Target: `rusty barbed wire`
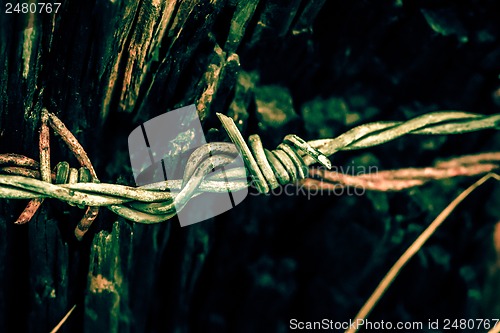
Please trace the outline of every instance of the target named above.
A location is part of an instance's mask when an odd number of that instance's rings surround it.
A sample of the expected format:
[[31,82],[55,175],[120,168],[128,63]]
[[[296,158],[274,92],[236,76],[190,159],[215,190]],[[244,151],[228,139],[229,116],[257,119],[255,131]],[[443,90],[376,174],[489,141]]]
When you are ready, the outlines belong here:
[[384,192],[391,191],[399,191],[423,185],[431,181],[447,179],[457,177],[466,177],[477,176],[496,171],[500,169],[500,152],[489,152],[480,154],[468,155],[459,157],[440,162],[432,167],[416,168],[406,168],[394,170],[388,170],[378,171],[374,173],[352,174],[313,168],[309,173],[309,178],[300,181],[299,186],[312,191],[334,191],[344,187],[359,187],[365,190],[378,191]]
[[[74,205],[90,207],[74,233],[80,238],[90,226],[97,213],[98,207],[104,207],[129,220],[141,223],[156,223],[168,220],[192,198],[206,192],[222,192],[242,190],[250,184],[263,194],[281,185],[295,182],[308,176],[308,165],[318,162],[328,169],[332,166],[327,157],[339,151],[372,147],[408,134],[427,135],[457,134],[486,129],[500,129],[500,114],[488,116],[458,111],[444,111],[426,114],[404,122],[376,122],[358,126],[335,138],[316,140],[307,142],[294,135],[288,135],[276,149],[271,151],[263,148],[259,135],[251,135],[247,144],[232,119],[221,114],[217,114],[233,145],[221,143],[210,143],[200,147],[193,152],[187,163],[183,180],[170,180],[139,187],[99,183],[89,158],[77,140],[54,114],[47,112],[50,126],[57,131],[88,173],[87,182],[70,182],[58,180],[53,184],[62,166],[58,165],[50,177],[44,176],[45,180],[41,180],[41,164],[25,156],[12,154],[0,154],[0,198],[13,199],[34,199],[55,198]],[[409,177],[418,176],[412,183],[408,177],[403,179],[416,186],[424,183],[426,179],[438,179],[456,176],[470,176],[490,171],[498,166],[498,153],[492,153],[496,159],[493,163],[483,163],[477,169],[459,159],[447,161],[448,166],[437,164],[431,177],[425,178],[418,169],[405,169],[382,174],[379,179],[402,181],[402,173]],[[346,186],[377,181],[368,176],[352,178],[323,173],[319,175],[334,183],[340,180]],[[243,158],[245,167],[230,168],[231,163],[239,152]],[[218,167],[226,167],[225,178],[215,175],[209,175],[210,171]],[[476,155],[472,157],[461,157],[481,161],[488,157]],[[367,189],[382,190],[381,188],[367,186]],[[402,185],[393,190],[407,188]],[[456,172],[458,166],[462,172]]]

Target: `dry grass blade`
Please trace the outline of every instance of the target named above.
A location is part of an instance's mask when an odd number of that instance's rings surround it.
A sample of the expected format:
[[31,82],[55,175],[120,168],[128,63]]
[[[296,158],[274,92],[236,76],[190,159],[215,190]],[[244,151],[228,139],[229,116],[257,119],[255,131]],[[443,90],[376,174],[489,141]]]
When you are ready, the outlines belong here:
[[[409,261],[422,247],[425,243],[436,230],[462,201],[481,185],[491,178],[493,178],[500,181],[500,176],[494,173],[489,173],[477,181],[466,189],[449,204],[411,245],[395,263],[384,277],[375,290],[363,306],[356,316],[353,322],[357,322],[365,319],[370,313],[395,279],[402,269]],[[351,327],[344,332],[349,333],[354,333],[358,331],[356,327]]]
[[497,323],[497,325],[487,332],[490,333],[500,333],[500,324]]
[[66,321],[75,309],[76,307],[76,303],[61,320],[50,332],[50,333],[54,333],[58,332],[58,331]]

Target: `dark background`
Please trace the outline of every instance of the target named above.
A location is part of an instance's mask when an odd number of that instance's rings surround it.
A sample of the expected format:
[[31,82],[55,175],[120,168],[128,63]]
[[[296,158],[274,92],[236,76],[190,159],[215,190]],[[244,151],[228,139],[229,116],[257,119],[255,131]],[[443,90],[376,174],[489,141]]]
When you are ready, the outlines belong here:
[[[286,134],[295,133],[307,140],[335,136],[356,125],[377,120],[403,120],[436,110],[461,110],[485,114],[498,113],[500,105],[499,1],[272,1],[164,1],[93,1],[65,1],[57,15],[36,15],[32,22],[26,14],[0,15],[0,153],[20,153],[36,159],[40,107],[45,106],[60,117],[86,148],[102,182],[133,184],[127,149],[127,135],[143,122],[174,108],[196,103],[205,129],[213,140],[227,140],[214,112],[226,113],[238,121],[244,137],[258,132],[267,148],[274,148]],[[366,192],[363,196],[251,195],[235,209],[208,221],[180,229],[177,219],[157,225],[132,224],[103,209],[82,243],[75,240],[72,232],[83,211],[49,199],[28,226],[12,225],[26,203],[0,200],[0,331],[49,332],[75,303],[77,308],[61,331],[180,332],[287,332],[290,318],[306,321],[329,319],[346,322],[353,317],[394,262],[424,229],[474,179],[458,179],[431,183],[422,187],[395,193]],[[423,321],[440,318],[494,318],[500,311],[498,298],[499,268],[493,244],[493,230],[500,217],[499,187],[490,181],[462,203],[406,267],[369,317],[373,321]],[[383,169],[430,165],[438,159],[499,149],[500,135],[490,130],[462,135],[426,137],[410,136],[367,150],[338,153],[331,159],[336,166],[374,166]],[[60,139],[52,135],[52,164],[66,159],[74,166],[79,165]],[[100,274],[113,285],[103,291],[94,291],[91,281]],[[26,29],[34,31],[29,49],[26,45]],[[215,85],[215,94],[209,94],[211,84]],[[22,75],[28,61],[28,76]]]

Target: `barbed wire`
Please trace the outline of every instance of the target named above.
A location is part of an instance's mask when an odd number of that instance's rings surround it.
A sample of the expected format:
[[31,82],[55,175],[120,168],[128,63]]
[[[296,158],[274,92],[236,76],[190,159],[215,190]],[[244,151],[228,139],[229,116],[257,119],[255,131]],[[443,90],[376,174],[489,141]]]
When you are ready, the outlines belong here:
[[[47,173],[47,158],[48,144],[41,139],[48,135],[45,129],[41,131],[40,155],[41,163],[21,155],[0,153],[0,198],[41,200],[45,198],[55,198],[73,205],[90,207],[75,232],[80,239],[95,218],[98,207],[104,207],[129,220],[140,223],[158,223],[170,219],[192,198],[206,192],[218,192],[237,191],[251,186],[264,194],[275,188],[308,177],[308,165],[318,162],[328,169],[332,166],[328,157],[339,151],[367,148],[382,144],[408,134],[421,135],[440,135],[457,134],[487,129],[500,129],[500,114],[485,115],[456,111],[445,111],[426,114],[407,121],[394,121],[374,122],[358,126],[333,139],[321,139],[307,142],[295,135],[287,135],[278,147],[271,151],[264,148],[258,135],[250,135],[247,144],[232,119],[222,114],[217,114],[232,143],[209,143],[198,148],[189,157],[182,180],[168,180],[139,187],[100,183],[87,155],[76,139],[56,116],[44,109],[46,113],[42,118],[42,130],[47,121],[73,151],[82,165],[80,170],[70,168],[66,162],[60,162],[52,173]],[[242,156],[245,167],[230,167],[239,152]],[[213,169],[225,167],[224,177],[218,174],[211,174]]]
[[365,173],[364,169],[357,173],[342,172],[313,168],[309,172],[309,178],[300,181],[299,186],[306,189],[312,193],[342,193],[343,187],[356,187],[365,190],[384,192],[395,191],[399,191],[423,185],[428,182],[456,177],[469,177],[481,175],[496,171],[500,169],[500,152],[489,152],[463,156],[439,162],[434,166],[430,167],[414,168],[407,168],[392,170],[386,170],[371,172]]

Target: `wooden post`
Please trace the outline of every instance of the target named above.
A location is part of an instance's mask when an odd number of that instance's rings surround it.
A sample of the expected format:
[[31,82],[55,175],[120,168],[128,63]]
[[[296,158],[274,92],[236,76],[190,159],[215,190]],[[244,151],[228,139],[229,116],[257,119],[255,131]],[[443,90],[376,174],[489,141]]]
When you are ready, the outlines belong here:
[[[282,9],[286,18],[273,17],[274,1],[181,1],[174,0],[148,1],[119,0],[115,1],[63,1],[57,13],[0,13],[0,151],[22,154],[38,160],[37,141],[42,106],[61,118],[87,151],[102,181],[132,183],[126,145],[128,133],[142,122],[178,106],[196,103],[201,121],[213,121],[216,112],[231,104],[231,109],[246,121],[243,108],[248,104],[247,88],[234,92],[240,70],[238,50],[248,28],[257,23],[256,11],[263,5],[261,21],[270,27],[257,29],[250,38],[253,44],[270,29],[278,29],[281,35],[287,32],[301,1],[294,1]],[[148,226],[131,224],[103,211],[81,244],[75,240],[72,231],[81,213],[79,209],[48,199],[27,226],[12,225],[26,203],[0,200],[0,281],[5,297],[0,297],[0,331],[17,331],[48,332],[76,303],[76,308],[62,330],[91,332],[104,329],[109,332],[143,331],[151,320],[155,286],[161,283],[156,270],[166,255],[179,275],[167,278],[178,290],[171,300],[166,301],[179,327],[185,327],[191,294],[209,249],[212,229],[209,225],[194,226],[188,231],[178,229],[175,219],[164,224]],[[58,138],[51,135],[51,164],[66,160],[75,168],[79,164]],[[176,241],[168,241],[173,229],[176,233]]]

